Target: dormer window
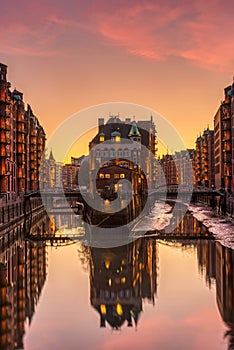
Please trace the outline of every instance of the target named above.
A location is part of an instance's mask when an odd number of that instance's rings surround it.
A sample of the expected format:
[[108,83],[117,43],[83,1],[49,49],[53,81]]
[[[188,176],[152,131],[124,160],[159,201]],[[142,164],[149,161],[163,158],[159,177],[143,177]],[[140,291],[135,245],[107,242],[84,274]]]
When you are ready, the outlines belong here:
[[121,135],[119,131],[115,131],[113,132],[112,132],[111,136],[111,140],[115,142],[120,142],[121,140]]
[[104,133],[100,133],[99,138],[99,142],[104,142],[105,141],[105,137]]

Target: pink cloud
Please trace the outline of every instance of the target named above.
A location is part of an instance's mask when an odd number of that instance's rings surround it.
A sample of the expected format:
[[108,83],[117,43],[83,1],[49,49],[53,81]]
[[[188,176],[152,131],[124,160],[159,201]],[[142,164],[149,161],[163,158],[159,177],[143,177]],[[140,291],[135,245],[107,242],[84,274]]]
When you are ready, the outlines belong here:
[[[69,42],[70,34],[78,36],[77,47],[82,48],[82,36],[84,41],[87,36],[87,32],[93,36],[91,46],[96,39],[97,45],[106,45],[118,47],[128,54],[156,61],[168,60],[172,57],[179,57],[208,69],[223,69],[227,67],[232,67],[233,61],[234,43],[232,39],[233,16],[234,4],[231,0],[227,0],[225,4],[220,0],[212,0],[212,7],[208,1],[196,0],[192,2],[183,0],[172,1],[134,0],[125,1],[99,0],[88,2],[71,0],[68,4],[64,1],[54,3],[43,0],[39,3],[34,3],[24,0],[21,5],[22,9],[20,13],[13,7],[7,4],[9,13],[11,13],[11,26],[7,14],[0,20],[4,30],[0,31],[1,52],[16,54],[24,54],[42,56],[64,55],[73,52],[73,42]],[[69,45],[60,41],[62,36],[67,37]]]
[[[222,1],[218,0],[214,1],[211,6],[205,2],[198,0],[193,3],[181,0],[177,2],[177,7],[173,7],[170,1],[165,2],[161,1],[156,3],[149,1],[137,3],[131,7],[127,8],[116,8],[109,12],[108,16],[102,12],[97,12],[95,16],[97,29],[103,37],[124,48],[131,54],[157,60],[167,59],[172,56],[183,58],[194,62],[206,68],[222,68],[228,65],[231,66],[233,61],[234,43],[232,39],[232,12],[230,11],[234,9],[234,4],[228,2],[225,8]],[[230,8],[227,14],[228,3]]]

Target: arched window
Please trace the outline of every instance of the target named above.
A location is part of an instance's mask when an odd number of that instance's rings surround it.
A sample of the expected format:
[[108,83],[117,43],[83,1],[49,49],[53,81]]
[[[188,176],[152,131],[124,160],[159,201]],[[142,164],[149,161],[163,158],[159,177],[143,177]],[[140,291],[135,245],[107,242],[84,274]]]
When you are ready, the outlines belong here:
[[122,157],[123,156],[123,152],[122,149],[119,149],[118,152],[118,157]]

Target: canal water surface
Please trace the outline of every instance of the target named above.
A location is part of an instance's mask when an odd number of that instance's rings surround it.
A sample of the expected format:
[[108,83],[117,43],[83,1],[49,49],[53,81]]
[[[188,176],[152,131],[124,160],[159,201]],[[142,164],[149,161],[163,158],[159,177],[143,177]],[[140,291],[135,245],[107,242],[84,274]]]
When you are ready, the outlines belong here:
[[[52,246],[47,243],[35,243],[21,239],[18,232],[18,237],[12,245],[1,250],[1,349],[18,349],[23,348],[28,350],[57,349],[158,349],[162,350],[173,349],[234,349],[234,343],[234,280],[233,271],[234,255],[232,250],[215,241],[202,239],[192,240],[158,240],[154,237],[139,238],[130,244],[125,246],[106,249],[87,247],[81,243],[75,242],[65,246]],[[202,227],[189,213],[180,226],[181,232],[190,229],[196,231]]]

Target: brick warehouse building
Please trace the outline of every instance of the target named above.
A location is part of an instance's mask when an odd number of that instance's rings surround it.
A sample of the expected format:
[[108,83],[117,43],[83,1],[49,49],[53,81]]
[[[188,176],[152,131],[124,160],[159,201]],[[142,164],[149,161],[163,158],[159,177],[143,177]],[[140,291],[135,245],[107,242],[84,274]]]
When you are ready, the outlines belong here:
[[[129,169],[134,165],[136,169],[140,170],[137,165],[141,163],[144,164],[145,172],[144,176],[147,180],[148,187],[154,187],[156,179],[156,163],[155,158],[157,141],[156,140],[156,128],[154,123],[152,117],[148,120],[140,121],[133,121],[129,118],[127,118],[123,121],[118,116],[110,116],[107,122],[105,123],[103,118],[99,118],[98,125],[99,126],[97,135],[93,138],[89,145],[89,150],[90,174],[91,178],[90,185],[94,181],[93,177],[97,178],[94,171],[101,166],[107,167],[108,166],[111,172],[110,167],[116,165],[122,168],[122,170]],[[139,182],[142,175],[139,171]],[[152,157],[145,150],[149,150]],[[104,174],[100,173],[100,177]],[[115,175],[113,172],[113,178]]]
[[10,89],[11,85],[7,80],[7,66],[0,63],[0,152],[0,193],[9,199],[13,199],[18,193],[23,193],[33,191],[39,189],[39,171],[41,161],[45,147],[46,136],[43,128],[40,124],[38,118],[34,115],[32,109],[28,104],[26,109],[23,99],[23,94],[15,89],[12,93]]
[[201,185],[210,188],[215,185],[214,159],[214,131],[208,128],[203,132],[202,136],[199,136],[196,140],[195,164],[196,168],[195,173],[195,177],[196,185]]

